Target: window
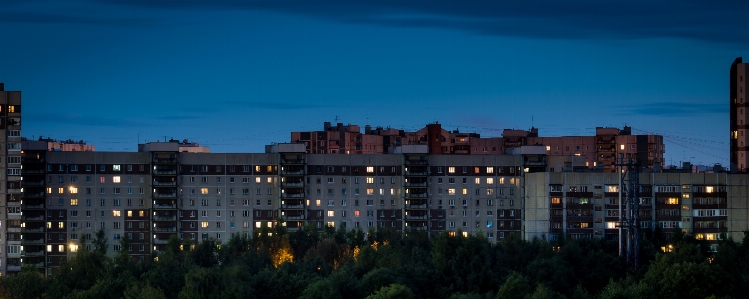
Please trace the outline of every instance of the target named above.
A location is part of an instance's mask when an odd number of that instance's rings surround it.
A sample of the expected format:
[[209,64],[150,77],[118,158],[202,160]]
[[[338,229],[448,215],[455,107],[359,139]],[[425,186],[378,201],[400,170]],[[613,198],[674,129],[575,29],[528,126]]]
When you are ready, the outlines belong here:
[[78,199],[70,199],[70,205],[73,206],[77,206],[78,204]]

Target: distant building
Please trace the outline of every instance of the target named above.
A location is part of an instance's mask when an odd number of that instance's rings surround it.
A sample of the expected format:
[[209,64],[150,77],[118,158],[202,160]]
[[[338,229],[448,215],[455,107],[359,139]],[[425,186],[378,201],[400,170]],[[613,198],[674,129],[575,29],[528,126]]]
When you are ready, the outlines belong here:
[[90,144],[86,144],[83,140],[78,141],[67,139],[69,140],[59,141],[54,139],[48,138],[42,138],[40,135],[38,141],[42,142],[46,142],[49,151],[95,151],[95,146]]
[[0,156],[0,186],[5,187],[0,189],[0,224],[0,275],[5,275],[9,273],[18,272],[21,268],[22,240],[21,236],[24,229],[22,223],[24,219],[22,215],[21,198],[22,183],[21,176],[21,119],[21,91],[5,91],[3,83],[0,83],[0,137],[0,149],[2,149]]
[[742,58],[738,57],[733,62],[730,69],[729,80],[729,85],[730,139],[730,169],[735,172],[745,173],[749,164],[749,133],[747,130],[749,127],[749,111],[746,110],[748,105],[747,100],[746,93],[749,88],[749,65],[742,62]]
[[463,155],[503,155],[509,153],[512,149],[524,146],[540,145],[545,147],[548,155],[574,155],[584,157],[588,168],[606,172],[614,172],[620,156],[626,159],[630,158],[641,167],[649,170],[660,169],[665,162],[665,146],[661,135],[631,135],[631,128],[626,126],[622,129],[597,127],[595,136],[576,136],[540,137],[537,128],[532,128],[528,131],[504,129],[502,137],[481,137],[479,133],[462,132],[458,130],[450,131],[443,129],[439,123],[430,124],[414,133],[396,129],[378,127],[373,131],[370,126],[365,126],[365,132],[361,133],[357,125],[344,125],[339,123],[334,128],[329,122],[325,122],[323,131],[291,132],[291,143],[304,143],[307,153],[344,154],[381,154],[388,153],[394,147],[402,145],[426,145],[428,154]]

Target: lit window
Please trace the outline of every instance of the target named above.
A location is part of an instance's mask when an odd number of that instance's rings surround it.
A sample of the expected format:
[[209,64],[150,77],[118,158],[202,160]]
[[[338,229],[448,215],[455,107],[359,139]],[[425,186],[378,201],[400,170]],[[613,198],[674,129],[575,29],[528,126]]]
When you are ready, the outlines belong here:
[[373,184],[374,182],[374,178],[372,177],[367,177],[366,180],[367,184]]
[[374,188],[368,188],[366,189],[367,195],[373,195],[374,193]]
[[202,195],[208,194],[208,188],[201,188],[201,194],[204,194]]
[[208,227],[208,223],[207,221],[203,221],[202,223],[201,221],[201,226],[202,228],[206,228]]
[[121,211],[119,210],[113,210],[113,216],[115,217],[117,217],[121,216]]
[[120,176],[114,176],[113,179],[113,183],[120,183]]
[[113,165],[113,171],[119,171],[121,170],[120,165]]
[[494,178],[486,178],[486,183],[489,184],[494,184]]
[[77,194],[78,192],[78,191],[77,187],[69,187],[69,193],[73,194]]
[[333,217],[335,216],[335,212],[333,210],[329,210],[328,212],[327,210],[327,216],[329,217]]
[[354,213],[354,217],[358,217],[360,216],[360,212],[359,210],[355,210]]
[[78,204],[78,199],[70,199],[70,205],[73,206],[77,206]]
[[374,171],[374,167],[372,166],[367,166],[366,171],[368,173],[373,173]]
[[448,190],[448,194],[451,195],[455,195],[455,189],[453,188],[449,188]]
[[455,173],[455,167],[448,167],[448,173]]

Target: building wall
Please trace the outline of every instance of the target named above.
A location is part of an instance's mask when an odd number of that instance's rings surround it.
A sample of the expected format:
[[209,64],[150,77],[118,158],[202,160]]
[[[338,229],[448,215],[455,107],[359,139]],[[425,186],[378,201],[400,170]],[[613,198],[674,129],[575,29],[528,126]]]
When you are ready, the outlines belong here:
[[10,273],[20,271],[21,253],[21,204],[20,200],[21,186],[20,166],[21,160],[21,91],[4,91],[4,85],[0,84],[0,162],[0,195],[2,199],[0,203],[0,224],[5,224],[0,227],[0,275],[6,275]]

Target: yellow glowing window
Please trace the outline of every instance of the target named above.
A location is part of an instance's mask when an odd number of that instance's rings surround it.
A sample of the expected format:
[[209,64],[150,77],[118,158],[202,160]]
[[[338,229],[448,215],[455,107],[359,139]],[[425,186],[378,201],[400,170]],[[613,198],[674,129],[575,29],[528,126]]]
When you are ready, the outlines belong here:
[[120,183],[120,176],[114,176],[113,179],[113,183]]
[[462,190],[462,194],[464,195],[467,195],[468,189],[467,188],[463,188]]
[[679,204],[679,199],[674,197],[670,197],[672,198],[667,198],[665,202],[665,204]]
[[489,184],[494,184],[494,178],[486,178],[486,183]]
[[329,210],[328,212],[327,210],[327,217],[333,217],[335,216],[335,212],[333,210]]
[[72,244],[70,244],[69,247],[71,252],[77,252],[78,250],[78,245]]
[[65,250],[65,245],[58,245],[58,252],[64,252]]
[[448,167],[448,173],[455,173],[455,167]]
[[455,195],[455,189],[453,188],[449,188],[448,190],[448,194],[451,195]]
[[70,199],[70,205],[73,206],[77,206],[78,204],[78,199]]
[[551,203],[554,204],[561,204],[561,198],[557,197],[552,197],[551,199]]
[[373,184],[374,182],[374,178],[372,177],[367,177],[366,180],[367,184]]
[[359,210],[355,210],[354,213],[354,217],[358,217],[360,216],[360,212]]
[[113,216],[115,217],[117,217],[121,216],[121,211],[119,210],[113,210]]
[[486,170],[488,174],[494,173],[494,167],[486,167]]
[[208,227],[208,223],[207,221],[203,221],[202,223],[201,221],[201,226],[202,228],[206,228]]
[[255,183],[260,183],[261,182],[261,178],[260,177],[256,177],[255,181],[257,182]]
[[707,186],[706,188],[705,186],[706,193],[713,193],[714,191],[714,187],[712,186]]
[[475,178],[475,184],[480,184],[480,178]]
[[208,194],[208,188],[201,188],[201,194],[204,194],[202,195]]
[[272,183],[272,177],[267,177],[267,183]]
[[373,195],[374,193],[374,188],[368,188],[366,189],[367,195]]
[[60,187],[59,189],[58,187],[58,193],[60,194],[64,194],[64,188]]
[[77,194],[78,192],[78,191],[77,187],[69,187],[69,193],[73,194]]
[[65,223],[63,222],[58,222],[58,228],[62,229],[66,226],[64,225]]
[[127,211],[127,217],[132,217],[132,211]]
[[366,168],[366,172],[369,173],[373,173],[374,171],[374,167],[372,166],[367,166]]
[[47,193],[50,194],[52,193],[52,188],[50,187],[47,188]]
[[142,210],[139,211],[139,216],[142,217],[144,216],[144,211]]

